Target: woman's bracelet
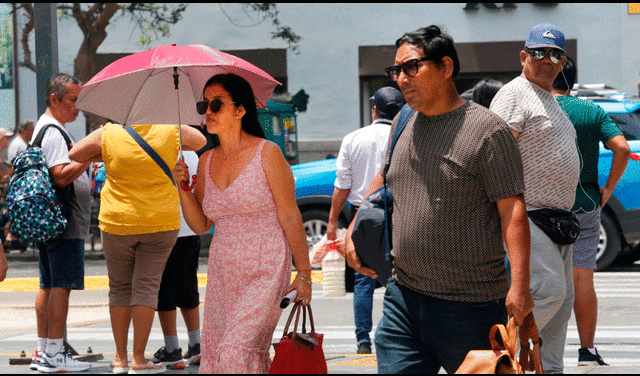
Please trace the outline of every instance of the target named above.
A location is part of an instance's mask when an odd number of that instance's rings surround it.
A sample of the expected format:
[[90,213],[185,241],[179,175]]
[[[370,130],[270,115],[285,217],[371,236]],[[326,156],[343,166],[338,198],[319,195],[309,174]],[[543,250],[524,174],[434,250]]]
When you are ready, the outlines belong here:
[[296,276],[296,278],[298,278],[302,280],[304,282],[310,285],[312,285],[311,277],[309,277],[299,273],[297,273]]

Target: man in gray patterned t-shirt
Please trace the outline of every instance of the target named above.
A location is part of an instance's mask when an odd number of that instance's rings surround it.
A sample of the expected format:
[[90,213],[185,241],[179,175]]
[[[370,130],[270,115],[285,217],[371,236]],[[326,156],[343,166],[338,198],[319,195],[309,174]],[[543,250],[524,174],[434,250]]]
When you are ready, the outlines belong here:
[[[522,74],[501,88],[492,101],[490,109],[506,121],[517,139],[522,156],[525,174],[525,199],[528,210],[547,208],[572,210],[580,173],[580,163],[576,143],[576,130],[551,91],[553,82],[562,69],[564,62],[564,34],[554,25],[543,24],[532,27],[520,57],[523,68]],[[537,226],[531,222],[531,290],[535,303],[534,315],[542,342],[541,355],[544,371],[548,373],[563,373],[563,359],[568,322],[572,311],[574,295],[571,245],[557,245]]]
[[[513,315],[519,324],[534,307],[529,287],[529,230],[524,201],[524,181],[522,163],[516,141],[505,122],[482,106],[462,99],[456,91],[454,79],[459,69],[459,62],[451,37],[434,25],[406,34],[397,41],[395,65],[386,69],[391,79],[397,82],[407,103],[416,111],[407,124],[395,147],[386,179],[394,195],[392,247],[393,265],[392,278],[386,287],[382,318],[376,330],[375,343],[379,373],[437,373],[442,366],[449,374],[457,370],[470,350],[491,349],[488,334],[493,324],[506,323],[508,315]],[[362,265],[350,240],[351,225],[346,240],[347,261],[357,272],[376,278],[376,272]],[[512,264],[510,287],[504,257],[504,239]],[[383,179],[381,171],[374,179],[365,196],[382,186]],[[390,131],[393,137],[398,120],[397,116]]]

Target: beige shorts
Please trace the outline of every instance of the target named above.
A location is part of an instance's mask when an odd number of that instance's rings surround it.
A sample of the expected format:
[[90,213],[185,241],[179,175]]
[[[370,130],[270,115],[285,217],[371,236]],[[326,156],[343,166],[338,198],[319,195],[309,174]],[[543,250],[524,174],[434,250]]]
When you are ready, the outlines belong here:
[[156,309],[158,301],[158,293],[163,272],[171,250],[176,242],[179,230],[136,235],[114,235],[102,231],[102,244],[108,270],[109,282],[109,306],[147,306]]

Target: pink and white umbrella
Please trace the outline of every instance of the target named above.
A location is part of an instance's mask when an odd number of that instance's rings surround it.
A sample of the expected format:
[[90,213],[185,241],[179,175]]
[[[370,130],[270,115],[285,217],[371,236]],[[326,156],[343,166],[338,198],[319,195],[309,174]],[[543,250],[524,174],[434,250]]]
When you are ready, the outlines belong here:
[[[264,109],[272,91],[280,83],[261,69],[237,57],[200,44],[185,46],[173,46],[160,46],[147,51],[126,56],[110,64],[83,85],[76,104],[77,108],[115,121],[121,124],[203,124],[205,115],[199,115],[196,110],[196,102],[201,101],[205,83],[214,75],[224,73],[236,74],[247,80],[253,90],[257,106]],[[185,182],[180,183],[187,189]],[[181,132],[179,132],[181,145]]]
[[280,83],[264,71],[242,59],[200,44],[185,46],[162,46],[121,58],[107,66],[82,86],[76,108],[125,124],[203,124],[204,115],[199,115],[196,110],[196,102],[201,101],[204,85],[213,75],[223,73],[233,73],[246,79],[253,89],[257,107],[264,108],[272,91]]

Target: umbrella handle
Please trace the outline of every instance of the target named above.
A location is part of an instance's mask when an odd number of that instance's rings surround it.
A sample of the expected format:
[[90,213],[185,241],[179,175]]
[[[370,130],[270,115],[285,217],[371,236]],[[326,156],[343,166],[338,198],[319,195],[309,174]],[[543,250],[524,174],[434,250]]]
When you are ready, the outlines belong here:
[[189,185],[187,181],[181,181],[180,184],[181,188],[186,191],[192,191],[195,186],[197,177],[196,175],[193,175],[191,185]]

